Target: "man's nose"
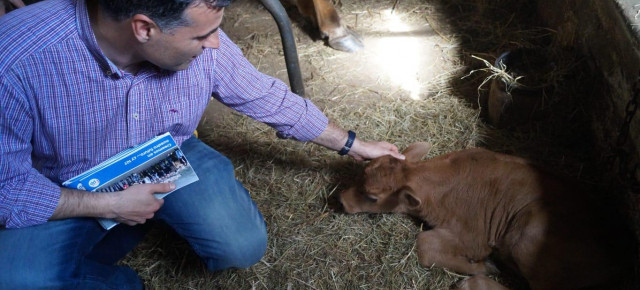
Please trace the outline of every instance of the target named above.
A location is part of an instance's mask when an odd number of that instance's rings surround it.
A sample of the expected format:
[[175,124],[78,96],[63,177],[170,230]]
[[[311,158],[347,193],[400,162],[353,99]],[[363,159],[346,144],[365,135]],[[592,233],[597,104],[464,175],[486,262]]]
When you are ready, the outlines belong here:
[[219,31],[217,31],[213,33],[204,41],[203,46],[203,48],[212,48],[216,49],[220,47]]

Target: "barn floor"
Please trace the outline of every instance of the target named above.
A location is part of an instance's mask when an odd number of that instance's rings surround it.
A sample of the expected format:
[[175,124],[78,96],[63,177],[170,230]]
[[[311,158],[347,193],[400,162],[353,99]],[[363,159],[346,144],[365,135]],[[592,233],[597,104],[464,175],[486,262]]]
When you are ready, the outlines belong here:
[[[365,50],[352,54],[331,50],[292,6],[287,8],[292,19],[307,98],[312,99],[335,123],[358,132],[359,137],[369,140],[385,140],[404,148],[412,142],[427,141],[434,145],[429,157],[475,145],[534,159],[561,173],[571,175],[600,186],[598,177],[604,170],[592,148],[585,117],[590,111],[578,103],[589,89],[579,84],[591,77],[577,73],[584,64],[576,53],[560,51],[554,53],[564,70],[556,80],[563,85],[554,88],[542,118],[531,125],[508,130],[495,128],[485,122],[486,112],[482,107],[488,90],[486,65],[479,59],[484,59],[492,63],[499,54],[515,47],[537,48],[547,44],[553,33],[530,22],[526,4],[501,6],[479,5],[486,1],[446,1],[412,0],[393,1],[337,0],[337,6],[345,22],[362,35],[365,41]],[[263,260],[250,268],[209,273],[185,243],[173,234],[157,229],[122,262],[138,271],[149,289],[444,289],[465,277],[439,268],[426,269],[419,266],[415,252],[415,236],[425,225],[400,215],[345,215],[335,210],[332,196],[347,186],[361,165],[315,145],[277,139],[272,129],[237,114],[214,102],[207,110],[199,128],[200,138],[230,158],[236,167],[237,178],[243,182],[262,211],[269,228],[269,247]],[[236,0],[226,11],[222,29],[238,44],[249,60],[261,71],[288,82],[280,38],[275,22],[268,12],[255,0]],[[519,282],[495,276],[514,289],[523,289]]]
[[[364,1],[350,1],[339,6],[343,20],[363,36],[366,49],[356,53],[339,52],[328,47],[308,21],[298,14],[296,7],[285,5],[291,16],[307,98],[327,106],[345,104],[356,104],[360,106],[401,98],[422,99],[437,95],[451,75],[459,68],[458,47],[431,27],[427,18],[433,7],[414,0],[401,2],[396,8],[395,13],[391,12],[394,5],[383,1],[368,3]],[[262,72],[288,82],[287,73],[279,33],[273,18],[257,1],[241,0],[234,2],[232,7],[226,11],[223,29],[243,50],[248,59]]]

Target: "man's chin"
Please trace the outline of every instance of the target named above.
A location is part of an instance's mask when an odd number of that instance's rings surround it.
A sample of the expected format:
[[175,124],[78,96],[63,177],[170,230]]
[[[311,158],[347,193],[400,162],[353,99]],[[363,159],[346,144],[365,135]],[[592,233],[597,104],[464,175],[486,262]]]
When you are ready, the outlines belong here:
[[175,72],[185,70],[189,68],[192,62],[193,61],[188,61],[188,62],[175,66],[169,66],[161,67],[162,69]]
[[189,68],[192,62],[193,61],[190,61],[186,63],[179,66],[180,67],[175,68],[175,71],[180,71],[185,70]]

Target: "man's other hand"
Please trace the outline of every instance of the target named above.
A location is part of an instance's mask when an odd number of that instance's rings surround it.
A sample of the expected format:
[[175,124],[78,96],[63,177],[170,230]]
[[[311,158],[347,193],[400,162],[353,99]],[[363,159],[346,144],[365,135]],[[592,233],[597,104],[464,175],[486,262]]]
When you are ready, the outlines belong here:
[[122,191],[114,193],[113,198],[113,203],[111,207],[113,211],[113,217],[108,217],[120,222],[129,225],[144,224],[149,219],[153,218],[154,214],[164,203],[164,199],[159,199],[154,196],[155,193],[165,193],[175,189],[175,184],[171,183],[160,183],[156,184],[144,184],[134,185]]

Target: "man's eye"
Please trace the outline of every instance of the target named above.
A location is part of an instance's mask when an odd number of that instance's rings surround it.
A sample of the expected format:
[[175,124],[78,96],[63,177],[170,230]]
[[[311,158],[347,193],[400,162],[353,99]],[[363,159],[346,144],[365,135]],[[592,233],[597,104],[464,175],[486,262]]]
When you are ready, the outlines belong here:
[[371,202],[375,203],[379,200],[375,197],[369,196],[370,195],[365,195],[365,199]]

